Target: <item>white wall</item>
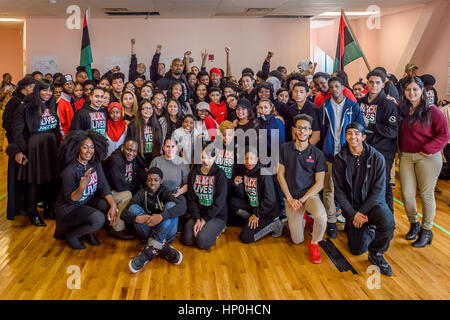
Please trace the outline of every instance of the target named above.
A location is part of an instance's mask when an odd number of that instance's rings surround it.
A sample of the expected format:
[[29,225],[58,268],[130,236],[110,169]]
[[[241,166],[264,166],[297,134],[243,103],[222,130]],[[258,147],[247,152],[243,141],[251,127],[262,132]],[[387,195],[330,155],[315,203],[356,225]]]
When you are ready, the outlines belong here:
[[[92,68],[98,68],[101,72],[105,71],[104,56],[120,56],[130,58],[130,39],[135,37],[138,62],[144,62],[147,66],[147,74],[151,58],[157,44],[161,44],[163,48],[162,61],[169,65],[172,57],[183,55],[186,50],[192,51],[195,65],[200,66],[201,62],[200,51],[207,48],[209,54],[215,54],[215,62],[207,62],[207,69],[216,66],[225,70],[225,46],[230,46],[232,50],[231,62],[233,75],[239,75],[244,67],[251,67],[255,72],[260,69],[268,50],[274,51],[271,68],[275,69],[278,65],[285,65],[290,72],[295,69],[298,62],[309,58],[310,50],[310,32],[308,19],[258,19],[130,19],[91,19],[90,24],[90,35],[94,62]],[[32,72],[32,64],[33,56],[57,56],[60,73],[74,73],[75,67],[79,65],[82,31],[66,29],[66,19],[27,19],[27,72]],[[128,66],[123,73],[128,74]]]

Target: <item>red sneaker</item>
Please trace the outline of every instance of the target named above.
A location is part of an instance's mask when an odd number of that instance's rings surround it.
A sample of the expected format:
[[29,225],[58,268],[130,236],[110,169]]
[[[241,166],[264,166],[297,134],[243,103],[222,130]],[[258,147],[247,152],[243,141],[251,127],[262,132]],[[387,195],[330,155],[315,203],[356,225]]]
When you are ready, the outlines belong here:
[[308,243],[308,247],[310,254],[310,259],[312,263],[319,264],[322,262],[319,249],[319,245],[317,244],[311,244],[311,239]]
[[306,211],[305,210],[304,215],[303,219],[305,220],[305,228],[306,228],[310,227],[313,222],[313,219],[308,215]]

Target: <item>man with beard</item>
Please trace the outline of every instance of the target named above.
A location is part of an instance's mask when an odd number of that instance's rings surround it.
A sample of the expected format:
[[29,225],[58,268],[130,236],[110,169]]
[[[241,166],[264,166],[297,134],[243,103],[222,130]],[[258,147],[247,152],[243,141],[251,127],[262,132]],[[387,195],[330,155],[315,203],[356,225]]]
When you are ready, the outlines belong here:
[[183,71],[184,67],[182,59],[176,58],[172,62],[170,69],[165,76],[157,81],[157,87],[162,90],[167,92],[174,82],[177,82],[181,84],[183,93],[182,92],[183,101],[187,101],[189,97],[189,86],[186,79],[185,74],[184,76]]
[[320,150],[309,142],[312,131],[313,118],[306,114],[299,114],[294,117],[293,125],[294,141],[282,145],[280,152],[280,161],[277,174],[278,180],[285,196],[286,210],[292,242],[298,244],[304,241],[304,218],[306,218],[305,211],[309,212],[312,216],[314,220],[312,234],[312,238],[308,244],[311,262],[318,264],[321,260],[318,243],[323,239],[327,224],[327,216],[324,205],[320,199],[319,192],[323,189],[325,173],[328,170],[324,155]]

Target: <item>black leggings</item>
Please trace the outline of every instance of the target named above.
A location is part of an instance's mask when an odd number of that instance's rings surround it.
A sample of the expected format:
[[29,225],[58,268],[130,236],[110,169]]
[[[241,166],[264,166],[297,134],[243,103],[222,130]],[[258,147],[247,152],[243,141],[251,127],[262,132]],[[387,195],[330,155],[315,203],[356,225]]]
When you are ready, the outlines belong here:
[[395,160],[395,153],[391,154],[386,153],[382,152],[383,155],[385,159],[386,180],[386,182],[385,199],[387,204],[392,213],[393,215],[394,213],[394,204],[392,188],[390,184],[391,176],[391,170]]
[[58,194],[58,182],[59,181],[55,180],[50,182],[40,184],[32,183],[28,183],[28,204],[31,210],[31,217],[37,216],[39,215],[38,210],[38,202],[42,201],[47,206],[52,206],[52,203],[56,200],[54,195]]
[[209,249],[215,242],[218,237],[224,229],[226,225],[225,221],[217,218],[214,218],[210,220],[203,226],[202,230],[198,233],[196,237],[194,235],[193,228],[196,222],[197,221],[192,218],[187,221],[187,222],[184,228],[182,240],[184,245],[189,246],[197,245],[198,248],[203,249]]
[[62,215],[57,211],[55,238],[63,238],[64,236],[75,237],[80,237],[84,235],[92,233],[100,229],[105,224],[105,216],[109,209],[109,205],[107,201],[101,198],[92,197],[88,202],[67,214]]
[[251,229],[248,224],[248,218],[244,218],[236,212],[240,209],[245,211],[251,216],[253,211],[247,199],[243,199],[236,197],[232,197],[229,202],[229,216],[228,225],[241,226],[243,227],[239,236],[242,243],[251,243],[257,241],[266,235],[274,231],[270,228],[265,228],[275,221],[273,217],[264,217],[259,219],[258,226],[256,229]]

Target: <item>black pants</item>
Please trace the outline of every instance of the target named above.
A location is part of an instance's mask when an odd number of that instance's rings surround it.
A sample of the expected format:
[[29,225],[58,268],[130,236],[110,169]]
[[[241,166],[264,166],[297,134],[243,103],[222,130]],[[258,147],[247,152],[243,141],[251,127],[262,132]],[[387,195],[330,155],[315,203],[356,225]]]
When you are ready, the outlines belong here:
[[13,155],[8,158],[7,189],[8,194],[7,203],[7,219],[14,220],[14,217],[20,215],[28,208],[27,183],[22,181],[17,180],[17,175],[20,165],[16,163],[14,155]]
[[443,150],[444,156],[447,162],[447,166],[450,166],[450,144],[447,144],[444,148]]
[[225,227],[226,225],[225,221],[217,218],[214,218],[210,220],[205,224],[200,232],[199,232],[195,238],[193,229],[196,222],[197,221],[192,218],[187,221],[183,231],[182,241],[184,245],[190,246],[197,245],[198,248],[203,249],[209,249],[214,243]]
[[383,151],[382,153],[385,159],[386,179],[386,188],[385,199],[388,206],[392,213],[393,214],[394,213],[393,194],[392,189],[390,183],[391,170],[395,159],[395,153],[388,153]]
[[28,183],[28,204],[31,210],[31,217],[39,215],[38,211],[38,207],[37,205],[39,201],[43,201],[45,206],[52,206],[52,203],[56,200],[56,196],[54,196],[58,194],[59,185],[58,180],[54,180],[46,183],[38,184],[32,183]]
[[253,209],[250,205],[248,199],[243,199],[236,197],[230,198],[229,207],[230,208],[229,215],[229,225],[240,226],[244,226],[240,234],[240,239],[242,243],[251,243],[259,240],[263,237],[272,232],[273,230],[266,228],[269,225],[274,221],[273,217],[260,218],[258,222],[258,227],[254,229],[251,229],[248,224],[248,217],[247,219],[236,213],[240,209],[245,210],[250,215],[252,215]]
[[66,234],[70,234],[70,236],[80,237],[80,236],[92,233],[100,229],[105,224],[105,215],[108,211],[110,206],[106,200],[102,198],[92,197],[88,202],[69,213],[63,215],[57,210],[55,237],[60,238],[64,238]]
[[[381,206],[377,205],[367,214],[369,222],[364,224],[360,229],[353,226],[353,219],[344,212],[344,215],[346,219],[345,230],[347,231],[349,248],[351,253],[355,255],[359,255],[364,253],[369,250],[372,253],[383,253],[387,251],[395,228],[395,224],[392,213],[391,213],[389,208],[385,205]],[[370,225],[375,226],[375,233],[369,230]]]

